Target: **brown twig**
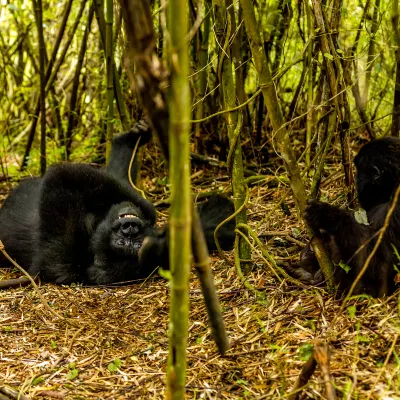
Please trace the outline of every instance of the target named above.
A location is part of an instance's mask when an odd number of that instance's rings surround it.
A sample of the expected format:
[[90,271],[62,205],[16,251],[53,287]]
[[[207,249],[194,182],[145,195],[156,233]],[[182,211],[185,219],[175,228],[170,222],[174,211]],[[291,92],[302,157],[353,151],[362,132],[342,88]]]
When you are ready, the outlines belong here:
[[6,396],[11,399],[26,400],[30,400],[30,398],[10,388],[6,387],[0,387],[0,392]]
[[336,392],[333,383],[333,379],[331,376],[329,364],[329,351],[327,343],[322,342],[318,341],[314,345],[314,356],[317,363],[320,368],[321,372],[324,382],[326,390],[326,396],[328,400],[336,400]]
[[302,388],[306,385],[316,369],[317,363],[315,359],[314,354],[312,354],[308,360],[303,366],[301,370],[300,374],[292,390],[292,391],[288,397],[288,400],[295,400],[299,399],[302,391]]

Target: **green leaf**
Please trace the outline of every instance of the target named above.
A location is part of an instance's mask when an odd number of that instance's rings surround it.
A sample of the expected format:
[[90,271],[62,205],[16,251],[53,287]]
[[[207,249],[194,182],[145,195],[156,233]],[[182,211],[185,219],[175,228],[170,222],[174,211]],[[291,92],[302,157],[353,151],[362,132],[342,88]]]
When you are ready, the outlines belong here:
[[281,346],[274,344],[270,344],[269,346],[271,350],[281,350]]
[[301,346],[300,345],[299,352],[299,356],[300,360],[305,361],[307,361],[311,356],[313,352],[313,345],[309,343],[308,343]]
[[164,269],[160,267],[158,270],[158,274],[163,278],[169,281],[172,280],[172,275],[170,270],[164,270]]
[[72,380],[76,378],[77,377],[79,373],[77,369],[71,369],[67,375],[66,377],[68,380]]
[[294,227],[292,228],[291,229],[292,233],[295,238],[297,238],[301,236],[301,233],[299,229],[295,227]]
[[339,54],[343,54],[344,52],[344,51],[340,49],[336,49],[336,52]]
[[76,362],[72,362],[68,364],[68,368],[71,369],[71,370],[76,368]]
[[333,56],[329,53],[324,53],[324,57],[330,60],[333,60]]
[[360,208],[360,209],[354,212],[354,216],[357,222],[358,223],[364,225],[369,225],[368,218],[366,211],[364,209]]
[[354,305],[350,305],[352,306],[347,307],[347,310],[351,319],[354,319],[356,314],[356,307]]
[[57,345],[55,341],[51,340],[50,343],[50,344],[52,348],[52,349],[56,349],[57,347]]
[[351,267],[347,265],[347,264],[342,261],[341,262],[340,260],[339,265],[347,274],[351,269]]
[[39,384],[44,381],[44,378],[42,377],[38,377],[36,378],[32,381],[32,385],[34,386]]
[[118,370],[121,366],[121,361],[120,359],[116,359],[114,360],[108,364],[107,369],[111,372],[113,373],[118,371]]
[[367,337],[363,335],[359,335],[357,339],[358,339],[358,343],[359,342],[369,343],[370,341],[371,340]]

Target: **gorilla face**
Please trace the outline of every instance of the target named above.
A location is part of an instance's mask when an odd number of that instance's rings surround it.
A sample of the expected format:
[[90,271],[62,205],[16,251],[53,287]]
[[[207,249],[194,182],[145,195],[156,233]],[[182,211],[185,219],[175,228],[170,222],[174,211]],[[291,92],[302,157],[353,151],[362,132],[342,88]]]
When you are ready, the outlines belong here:
[[120,209],[119,210],[118,216],[111,225],[110,238],[110,247],[120,254],[137,256],[138,252],[141,247],[144,237],[144,223],[140,218],[138,209],[131,205],[128,206]]
[[131,203],[124,202],[111,207],[105,219],[100,223],[95,232],[92,239],[92,245],[96,253],[101,252],[113,253],[117,256],[134,260],[138,260],[138,253],[142,245],[148,226],[140,210]]

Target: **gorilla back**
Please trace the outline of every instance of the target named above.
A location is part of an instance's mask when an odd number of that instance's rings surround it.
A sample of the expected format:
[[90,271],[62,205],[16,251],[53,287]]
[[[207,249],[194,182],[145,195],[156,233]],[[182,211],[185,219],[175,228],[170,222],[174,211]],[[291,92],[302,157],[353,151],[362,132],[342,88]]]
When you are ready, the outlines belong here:
[[[34,246],[37,239],[37,228],[39,224],[38,203],[41,188],[42,180],[38,178],[29,178],[22,182],[9,196],[0,210],[0,238],[10,254],[19,254],[19,262],[24,268],[28,268],[32,263]],[[0,265],[5,265],[9,262],[0,252]]]
[[[72,283],[105,284],[147,277],[157,265],[168,265],[167,239],[165,235],[157,241],[157,251],[139,255],[145,237],[159,237],[159,230],[155,227],[156,215],[154,206],[138,194],[127,182],[127,173],[131,152],[125,149],[134,147],[139,137],[138,132],[129,132],[116,138],[109,166],[103,171],[84,164],[63,164],[51,167],[43,178],[28,179],[20,184],[6,200],[0,212],[0,237],[8,253],[32,275],[40,274],[43,280],[64,284]],[[206,231],[207,244],[213,240],[208,232],[214,231],[215,227],[232,213],[232,204],[229,200],[213,202],[220,208],[217,218],[214,211],[207,207],[199,214]],[[223,231],[221,240],[225,249],[233,247],[233,225],[227,231]],[[149,140],[145,138],[140,144],[144,144]]]

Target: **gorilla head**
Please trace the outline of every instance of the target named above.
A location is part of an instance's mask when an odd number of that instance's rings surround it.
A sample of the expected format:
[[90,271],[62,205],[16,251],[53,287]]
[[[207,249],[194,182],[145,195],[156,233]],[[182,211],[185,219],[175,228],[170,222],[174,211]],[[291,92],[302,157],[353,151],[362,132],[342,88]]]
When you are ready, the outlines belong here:
[[361,148],[354,161],[357,171],[357,177],[356,182],[359,202],[362,208],[368,211],[380,204],[388,202],[398,184],[400,176],[400,139],[392,137],[386,137],[386,138],[375,140],[366,145]]
[[138,261],[138,254],[150,224],[147,223],[140,209],[129,202],[124,202],[111,207],[106,217],[98,226],[92,238],[91,242],[94,254],[98,254],[103,249],[107,249],[108,254],[114,253],[116,258],[119,256],[125,259],[128,257],[133,261]]

